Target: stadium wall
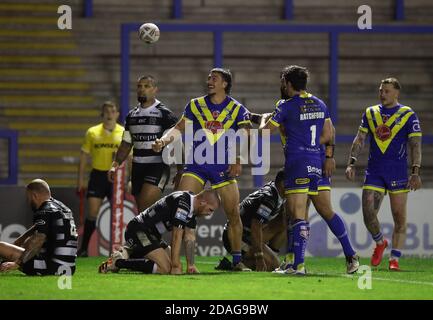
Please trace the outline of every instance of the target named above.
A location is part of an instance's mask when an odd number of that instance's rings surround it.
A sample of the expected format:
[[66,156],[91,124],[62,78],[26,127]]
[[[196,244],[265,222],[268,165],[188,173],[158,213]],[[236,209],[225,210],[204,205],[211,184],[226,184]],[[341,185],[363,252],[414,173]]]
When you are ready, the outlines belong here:
[[[433,209],[430,202],[433,197],[433,189],[425,189],[410,193],[408,203],[408,223],[406,245],[404,252],[405,255],[427,258],[433,258]],[[371,255],[374,244],[363,223],[362,217],[361,196],[362,190],[358,188],[333,188],[332,193],[332,201],[335,211],[341,214],[347,225],[350,239],[355,249],[361,257],[367,257]],[[26,204],[24,187],[0,187],[0,241],[12,242],[32,224],[32,213]],[[197,236],[197,256],[217,256],[225,254],[221,239],[223,228],[226,220],[223,212],[216,212],[211,218],[198,221]],[[329,230],[324,222],[312,207],[310,213],[311,236],[307,250],[308,256],[334,257],[343,255],[338,241]],[[98,230],[91,238],[90,255],[107,255],[110,211],[108,202],[104,202],[97,222]],[[79,200],[73,188],[53,188],[52,192],[54,197],[63,202],[73,210],[77,224],[79,224]],[[379,217],[382,227],[382,231],[386,238],[391,239],[393,225],[388,196],[383,202]],[[131,195],[127,197],[125,204],[124,225],[134,216],[135,209]],[[250,189],[241,189],[241,199],[253,190]]]

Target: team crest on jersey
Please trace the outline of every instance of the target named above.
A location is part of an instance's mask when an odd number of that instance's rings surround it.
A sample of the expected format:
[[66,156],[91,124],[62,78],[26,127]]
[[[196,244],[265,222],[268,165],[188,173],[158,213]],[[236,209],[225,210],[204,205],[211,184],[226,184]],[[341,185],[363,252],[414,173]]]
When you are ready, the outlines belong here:
[[375,131],[376,135],[380,141],[385,141],[391,138],[391,129],[387,126],[384,124],[382,124],[377,127]]
[[218,118],[218,117],[220,113],[220,112],[216,110],[212,112],[212,115],[214,119]]
[[222,130],[223,128],[223,126],[221,122],[217,121],[206,121],[206,129],[210,130],[213,134],[216,134],[218,130]]
[[157,118],[153,117],[149,117],[151,118],[148,118],[149,125],[156,125],[157,123]]

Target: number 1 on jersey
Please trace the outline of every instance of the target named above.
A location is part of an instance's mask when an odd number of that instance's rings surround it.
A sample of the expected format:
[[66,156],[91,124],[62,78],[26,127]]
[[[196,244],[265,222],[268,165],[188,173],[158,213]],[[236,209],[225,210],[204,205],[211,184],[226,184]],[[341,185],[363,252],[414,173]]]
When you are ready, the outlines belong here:
[[311,137],[311,146],[315,146],[316,144],[316,125],[312,125],[311,127],[310,125]]

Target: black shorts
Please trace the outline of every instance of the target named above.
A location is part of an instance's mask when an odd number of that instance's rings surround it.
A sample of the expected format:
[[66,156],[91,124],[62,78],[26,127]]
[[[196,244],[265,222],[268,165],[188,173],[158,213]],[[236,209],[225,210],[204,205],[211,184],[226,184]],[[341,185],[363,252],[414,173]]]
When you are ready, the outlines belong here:
[[111,182],[109,182],[107,175],[108,171],[103,171],[92,169],[88,183],[87,198],[94,197],[103,199],[107,196],[110,200],[112,196],[113,186]]
[[[50,275],[60,275],[65,274],[64,270],[68,268],[62,265],[47,259],[33,258],[21,266],[21,271],[27,275],[31,275],[32,276],[37,275],[41,276]],[[71,276],[75,273],[75,266],[70,267]]]
[[156,186],[163,192],[165,187],[168,182],[170,178],[170,170],[169,166],[162,163],[153,164],[147,164],[133,163],[132,166],[131,178],[132,184],[132,193],[134,196],[140,194],[143,183],[147,183]]
[[148,228],[133,219],[132,221],[128,223],[125,233],[125,246],[131,250],[130,258],[142,258],[152,251],[160,248],[164,249],[168,247],[167,243],[162,239],[160,235],[155,233],[155,232],[152,228]]

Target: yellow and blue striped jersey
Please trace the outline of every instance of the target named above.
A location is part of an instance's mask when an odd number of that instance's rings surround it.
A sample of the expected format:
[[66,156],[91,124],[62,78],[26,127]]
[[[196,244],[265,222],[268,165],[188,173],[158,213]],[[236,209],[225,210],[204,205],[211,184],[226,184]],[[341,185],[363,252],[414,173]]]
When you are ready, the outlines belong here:
[[370,144],[369,165],[376,160],[381,162],[392,161],[407,162],[407,154],[406,147],[409,138],[415,136],[422,136],[422,134],[419,120],[416,114],[410,107],[399,104],[392,108],[386,108],[381,105],[369,106],[363,114],[361,125],[359,131],[370,134]]
[[[194,133],[200,130],[203,134],[202,140],[194,138],[192,145],[194,150],[200,145],[204,144],[213,150],[213,155],[203,155],[206,159],[206,156],[213,158],[215,163],[220,163],[221,153],[218,158],[219,149],[218,144],[219,140],[223,144],[225,135],[230,131],[235,132],[243,125],[247,125],[251,126],[250,113],[243,105],[228,95],[225,100],[220,104],[213,104],[208,95],[198,98],[192,99],[185,108],[183,115],[188,124],[192,122],[192,128]],[[224,150],[226,154],[223,158],[227,156],[227,145],[225,145]]]

